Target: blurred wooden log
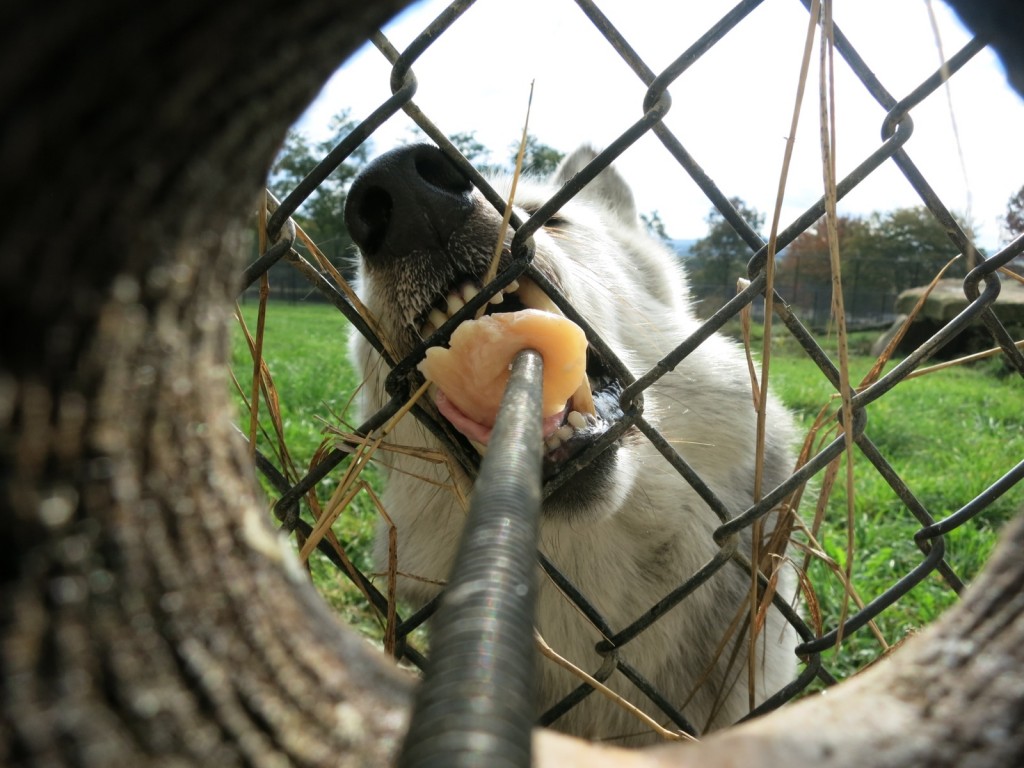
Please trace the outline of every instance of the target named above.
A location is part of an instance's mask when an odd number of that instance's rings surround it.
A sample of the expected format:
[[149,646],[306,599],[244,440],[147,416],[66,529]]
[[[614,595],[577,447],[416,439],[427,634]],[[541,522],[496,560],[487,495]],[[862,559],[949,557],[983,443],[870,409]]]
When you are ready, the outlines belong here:
[[405,727],[409,683],[354,634],[342,630],[272,531],[244,447],[231,430],[225,361],[230,291],[241,271],[239,230],[253,211],[272,157],[289,127],[338,64],[404,2],[181,0],[136,3],[63,1],[5,6],[0,62],[4,220],[0,230],[0,734],[0,765],[359,765],[388,762]]

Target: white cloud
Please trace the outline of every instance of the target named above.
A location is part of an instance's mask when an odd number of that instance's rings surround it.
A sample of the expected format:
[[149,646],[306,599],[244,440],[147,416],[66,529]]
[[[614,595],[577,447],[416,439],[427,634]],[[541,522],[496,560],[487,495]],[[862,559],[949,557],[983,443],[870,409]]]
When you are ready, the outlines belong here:
[[[537,81],[529,129],[543,142],[567,151],[584,141],[604,146],[641,117],[645,87],[576,5],[568,0],[479,0],[412,65],[419,85],[415,101],[446,134],[475,130],[478,138],[503,158],[521,133],[530,81]],[[803,6],[793,0],[766,0],[673,83],[667,125],[727,196],[737,196],[771,217],[792,112],[807,21]],[[1000,63],[985,49],[950,81],[950,93],[963,156],[962,168],[945,89],[937,91],[911,112],[916,129],[905,149],[947,205],[962,213],[970,202],[981,245],[991,251],[999,244],[999,222],[1010,196],[1024,183],[1024,103],[1008,88]],[[835,20],[889,93],[899,100],[936,69],[940,60],[924,0],[836,0]],[[600,7],[643,61],[655,72],[668,65],[734,5],[728,0],[666,2],[657,0],[602,0]],[[672,237],[702,237],[710,203],[654,136],[645,136],[616,162],[634,187],[641,210],[659,210]],[[314,136],[323,131],[330,116],[345,106],[360,120],[389,96],[390,66],[377,50],[367,45],[339,71],[301,121],[299,127]],[[837,159],[841,177],[880,145],[883,111],[837,54]],[[816,44],[780,223],[784,227],[820,196],[822,190],[818,125],[818,50]],[[921,200],[890,161],[839,204],[841,212],[857,214],[919,204]],[[407,10],[384,31],[400,51],[447,5],[430,0]],[[943,50],[948,58],[970,39],[945,5],[933,3]],[[412,122],[400,112],[373,138],[378,152],[408,138]]]

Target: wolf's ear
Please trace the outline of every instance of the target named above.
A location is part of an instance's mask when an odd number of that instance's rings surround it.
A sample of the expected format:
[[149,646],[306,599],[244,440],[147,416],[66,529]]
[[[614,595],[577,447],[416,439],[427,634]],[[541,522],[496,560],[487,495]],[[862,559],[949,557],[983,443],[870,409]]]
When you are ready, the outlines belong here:
[[[595,177],[576,197],[601,205],[611,211],[625,223],[636,226],[638,220],[638,214],[633,194],[627,183],[613,167],[609,166]],[[589,145],[583,145],[564,158],[553,173],[553,181],[560,186],[579,172],[598,155],[597,151]]]

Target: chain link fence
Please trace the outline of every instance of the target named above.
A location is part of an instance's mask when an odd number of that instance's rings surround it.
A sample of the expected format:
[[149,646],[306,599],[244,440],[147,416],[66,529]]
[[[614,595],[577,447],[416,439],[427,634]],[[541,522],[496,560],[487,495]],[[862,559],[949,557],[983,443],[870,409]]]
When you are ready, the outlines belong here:
[[[852,436],[858,453],[901,501],[907,532],[919,555],[907,570],[893,574],[891,585],[844,615],[829,617],[820,625],[776,596],[775,603],[802,639],[796,653],[805,664],[791,683],[754,710],[755,715],[789,700],[815,684],[831,685],[837,679],[828,656],[838,639],[853,636],[927,578],[939,578],[955,593],[964,585],[947,556],[947,538],[961,526],[978,524],[975,519],[1024,479],[1024,457],[1007,456],[1006,472],[973,498],[959,500],[957,509],[940,514],[921,501],[873,440],[866,409],[883,398],[970,325],[983,326],[1012,376],[1024,376],[1024,356],[994,305],[1002,287],[999,270],[1024,252],[1024,237],[984,259],[906,151],[914,131],[912,110],[985,47],[983,40],[974,39],[903,97],[889,92],[838,27],[834,29],[835,48],[874,100],[886,110],[881,142],[851,173],[836,181],[836,194],[840,200],[885,164],[895,164],[961,253],[974,256],[976,265],[962,281],[966,307],[886,372],[852,394]],[[390,118],[401,110],[458,165],[499,212],[506,204],[416,103],[415,61],[431,46],[446,46],[446,33],[473,3],[456,0],[403,51],[396,50],[382,33],[371,40],[391,65],[391,95],[321,161],[320,165],[281,201],[270,200],[263,226],[262,254],[244,273],[240,288],[249,290],[278,261],[288,261],[305,284],[332,305],[384,355],[393,372],[388,378],[389,404],[317,456],[311,468],[295,481],[281,458],[255,451],[257,468],[275,492],[274,512],[284,528],[294,533],[301,549],[315,547],[357,586],[369,609],[381,617],[384,646],[399,659],[421,668],[427,653],[413,635],[435,611],[436,600],[405,614],[382,581],[360,571],[346,554],[345,530],[323,534],[340,510],[327,511],[317,496],[318,486],[330,477],[335,485],[365,462],[367,448],[410,399],[409,377],[418,359],[391,360],[344,278],[309,243],[302,256],[296,245],[303,238],[289,219],[317,185]],[[642,116],[599,154],[592,173],[583,173],[558,193],[561,201],[575,194],[591,176],[645,135],[654,135],[750,248],[747,283],[705,321],[699,333],[682,340],[663,364],[672,367],[757,302],[764,306],[769,258],[823,218],[827,204],[823,197],[780,231],[771,246],[736,212],[721,189],[662,120],[671,105],[669,91],[688,69],[739,25],[761,2],[741,1],[662,71],[653,72],[593,1],[577,0],[576,4],[607,42],[607,55],[621,57],[646,88]],[[599,649],[612,662],[590,672],[600,680],[616,674],[629,680],[645,695],[657,717],[684,731],[693,731],[683,711],[613,651],[649,629],[668,608],[683,602],[729,558],[701,570],[668,595],[637,596],[637,620],[629,626],[612,626],[585,595],[586,585],[574,585],[542,554],[539,561],[546,575],[606,638]],[[726,521],[714,534],[717,542],[754,523],[841,458],[845,450],[842,434],[811,451],[792,477],[741,514]],[[791,307],[786,284],[775,285],[773,312],[779,331],[809,359],[834,394],[842,390],[840,369],[809,329],[810,319]],[[662,453],[667,466],[678,472],[718,510],[725,506],[640,412],[627,406],[619,432],[632,424]],[[538,718],[541,724],[552,724],[592,693],[591,685],[583,684]],[[452,456],[471,468],[474,464],[420,406],[413,406],[407,418],[418,418],[447,446]],[[660,373],[652,370],[622,395],[626,403]],[[527,221],[512,224],[531,232],[540,225]],[[970,472],[969,463],[947,471]]]

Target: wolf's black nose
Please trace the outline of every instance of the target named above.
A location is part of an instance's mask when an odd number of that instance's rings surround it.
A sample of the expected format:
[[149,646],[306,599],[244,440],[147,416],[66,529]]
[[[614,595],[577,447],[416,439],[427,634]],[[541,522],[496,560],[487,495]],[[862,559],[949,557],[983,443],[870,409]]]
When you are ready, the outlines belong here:
[[434,251],[445,246],[453,232],[464,222],[473,206],[472,185],[458,168],[438,149],[430,145],[419,144],[395,149],[377,158],[361,172],[351,187],[345,206],[345,222],[353,239],[370,262],[404,258],[414,251]]

